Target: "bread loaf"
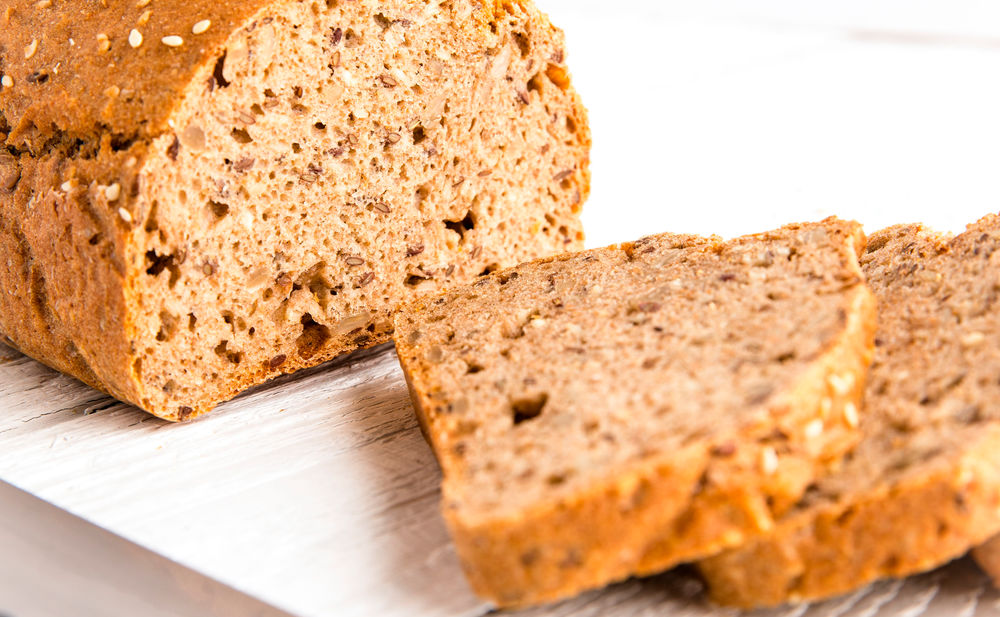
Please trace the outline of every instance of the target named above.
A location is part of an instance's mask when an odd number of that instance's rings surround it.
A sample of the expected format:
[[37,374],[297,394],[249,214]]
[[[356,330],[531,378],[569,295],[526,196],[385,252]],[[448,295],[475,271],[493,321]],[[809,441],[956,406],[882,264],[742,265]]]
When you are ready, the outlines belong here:
[[782,518],[771,533],[699,564],[715,601],[746,607],[814,599],[844,593],[881,577],[899,577],[933,568],[961,555],[1000,530],[1000,383],[996,377],[1000,359],[1000,316],[995,307],[1000,287],[1000,219],[992,215],[969,227],[966,232],[950,240],[916,225],[894,227],[872,235],[861,264],[880,305],[875,357],[869,376],[861,425],[865,438],[846,459],[841,469],[811,485],[802,500]]
[[400,299],[528,259],[582,246],[579,209],[589,190],[589,132],[583,107],[569,82],[562,34],[527,0],[393,0],[162,0],[135,2],[13,0],[0,9],[0,277],[0,330],[5,342],[60,370],[169,420],[192,418],[254,383],[390,338],[392,311]]
[[638,573],[648,573],[734,545],[768,528],[828,464],[858,440],[856,403],[873,342],[874,302],[863,282],[856,255],[865,243],[858,224],[830,220],[732,240],[665,234],[622,245],[535,261],[409,304],[396,318],[396,345],[418,413],[443,470],[443,512],[474,590],[501,606],[522,606],[556,599]]

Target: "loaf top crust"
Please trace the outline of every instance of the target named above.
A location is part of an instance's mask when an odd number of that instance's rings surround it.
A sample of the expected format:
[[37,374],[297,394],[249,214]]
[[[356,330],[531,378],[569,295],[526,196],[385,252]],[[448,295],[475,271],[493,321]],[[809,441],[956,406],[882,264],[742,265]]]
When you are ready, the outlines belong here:
[[[35,0],[14,0],[0,11],[0,49],[5,50],[0,72],[11,80],[13,86],[0,88],[0,142],[7,131],[7,145],[37,153],[59,145],[68,150],[78,146],[77,141],[98,141],[105,136],[121,145],[136,141],[147,141],[168,130],[167,122],[193,78],[204,66],[220,61],[223,46],[230,33],[276,0],[188,0],[122,1],[92,0],[39,2]],[[490,0],[476,13],[485,29],[505,5],[520,5],[519,0]],[[210,89],[216,85],[210,80],[204,86]]]
[[902,576],[929,569],[960,555],[1000,529],[1000,381],[1000,317],[995,306],[1000,289],[1000,218],[989,215],[955,238],[915,225],[895,226],[872,235],[861,263],[880,305],[875,354],[866,389],[862,429],[864,438],[837,471],[817,481],[770,535],[701,563],[714,598],[720,602],[748,607],[817,598],[842,593],[881,577]]

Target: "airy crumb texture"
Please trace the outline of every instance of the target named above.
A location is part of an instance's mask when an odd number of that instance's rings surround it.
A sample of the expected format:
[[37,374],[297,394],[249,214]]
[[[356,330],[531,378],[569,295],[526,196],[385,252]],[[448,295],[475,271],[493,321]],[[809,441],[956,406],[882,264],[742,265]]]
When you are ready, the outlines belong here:
[[0,277],[8,292],[0,296],[0,336],[22,351],[166,419],[190,419],[250,385],[390,338],[392,315],[399,301],[533,258],[581,248],[583,236],[578,214],[589,190],[589,132],[585,112],[569,82],[562,34],[527,0],[394,0],[294,0],[107,2],[76,0],[42,3],[19,0],[0,12],[0,49],[23,50],[0,61],[5,80],[0,106]]
[[770,535],[700,563],[715,601],[746,607],[815,599],[846,592],[881,577],[898,577],[930,569],[959,556],[1000,530],[1000,314],[995,308],[1000,291],[1000,219],[990,215],[952,240],[916,225],[892,227],[872,236],[861,264],[880,305],[875,354],[868,381],[861,424],[864,438],[837,472],[811,485],[800,503],[784,517]]
[[665,234],[626,244],[538,261],[492,274],[438,296],[414,301],[396,319],[396,345],[419,415],[444,471],[443,511],[474,590],[504,607],[551,601],[637,573],[651,572],[722,549],[770,527],[775,516],[794,503],[820,470],[858,440],[856,409],[874,332],[874,301],[863,282],[856,256],[865,242],[858,224],[830,220],[732,240]]

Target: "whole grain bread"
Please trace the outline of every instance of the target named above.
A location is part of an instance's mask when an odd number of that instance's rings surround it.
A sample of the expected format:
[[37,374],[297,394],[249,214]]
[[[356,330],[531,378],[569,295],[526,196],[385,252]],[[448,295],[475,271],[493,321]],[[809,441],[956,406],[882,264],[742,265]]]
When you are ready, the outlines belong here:
[[858,224],[831,220],[731,240],[667,234],[620,245],[528,263],[408,304],[396,318],[396,346],[418,414],[443,470],[443,513],[473,589],[501,606],[519,606],[553,600],[638,573],[648,573],[729,547],[767,529],[826,466],[856,442],[861,379],[870,358],[875,315],[873,297],[864,285],[856,257],[865,242]]
[[699,563],[715,601],[746,607],[816,599],[846,592],[879,578],[903,576],[927,570],[959,556],[1000,530],[1000,352],[1000,315],[995,308],[1000,289],[1000,219],[992,215],[970,226],[966,232],[952,239],[916,225],[892,227],[872,235],[861,264],[880,305],[875,357],[868,378],[862,419],[863,441],[847,456],[840,470],[816,482],[768,535]]
[[982,569],[992,578],[994,586],[1000,588],[1000,535],[997,535],[981,545],[975,548],[972,552],[972,556]]
[[589,133],[585,112],[568,79],[562,34],[527,0],[389,0],[162,0],[137,2],[12,0],[0,7],[0,332],[4,340],[27,354],[166,419],[190,419],[252,384],[390,338],[392,312],[400,299],[527,259],[581,247],[580,209],[589,189]]

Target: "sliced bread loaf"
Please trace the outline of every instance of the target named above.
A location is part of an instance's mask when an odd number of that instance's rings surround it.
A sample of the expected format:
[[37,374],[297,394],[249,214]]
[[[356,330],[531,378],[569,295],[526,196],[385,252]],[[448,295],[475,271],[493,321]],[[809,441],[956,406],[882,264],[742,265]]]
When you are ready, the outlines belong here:
[[492,274],[433,298],[418,299],[396,317],[396,345],[420,419],[443,469],[443,512],[474,590],[502,606],[527,605],[556,599],[638,573],[652,572],[735,544],[771,526],[774,517],[795,501],[825,465],[855,443],[861,379],[871,355],[875,303],[863,282],[856,255],[865,242],[858,224],[831,220],[731,240],[666,234],[616,246],[537,261]]
[[170,0],[114,2],[13,0],[0,7],[0,285],[0,336],[33,357],[169,420],[192,418],[251,384],[390,338],[392,312],[399,299],[531,258],[582,247],[579,211],[588,191],[589,132],[583,107],[568,80],[562,34],[527,0],[426,2],[411,0]]
[[880,305],[875,356],[869,375],[861,426],[865,437],[837,472],[816,482],[768,535],[700,563],[715,601],[746,607],[820,598],[845,592],[881,577],[897,577],[930,569],[962,554],[1000,530],[1000,316],[995,306],[1000,293],[1000,219],[991,215],[953,239],[932,233],[917,225],[893,227],[871,236],[862,266]]

